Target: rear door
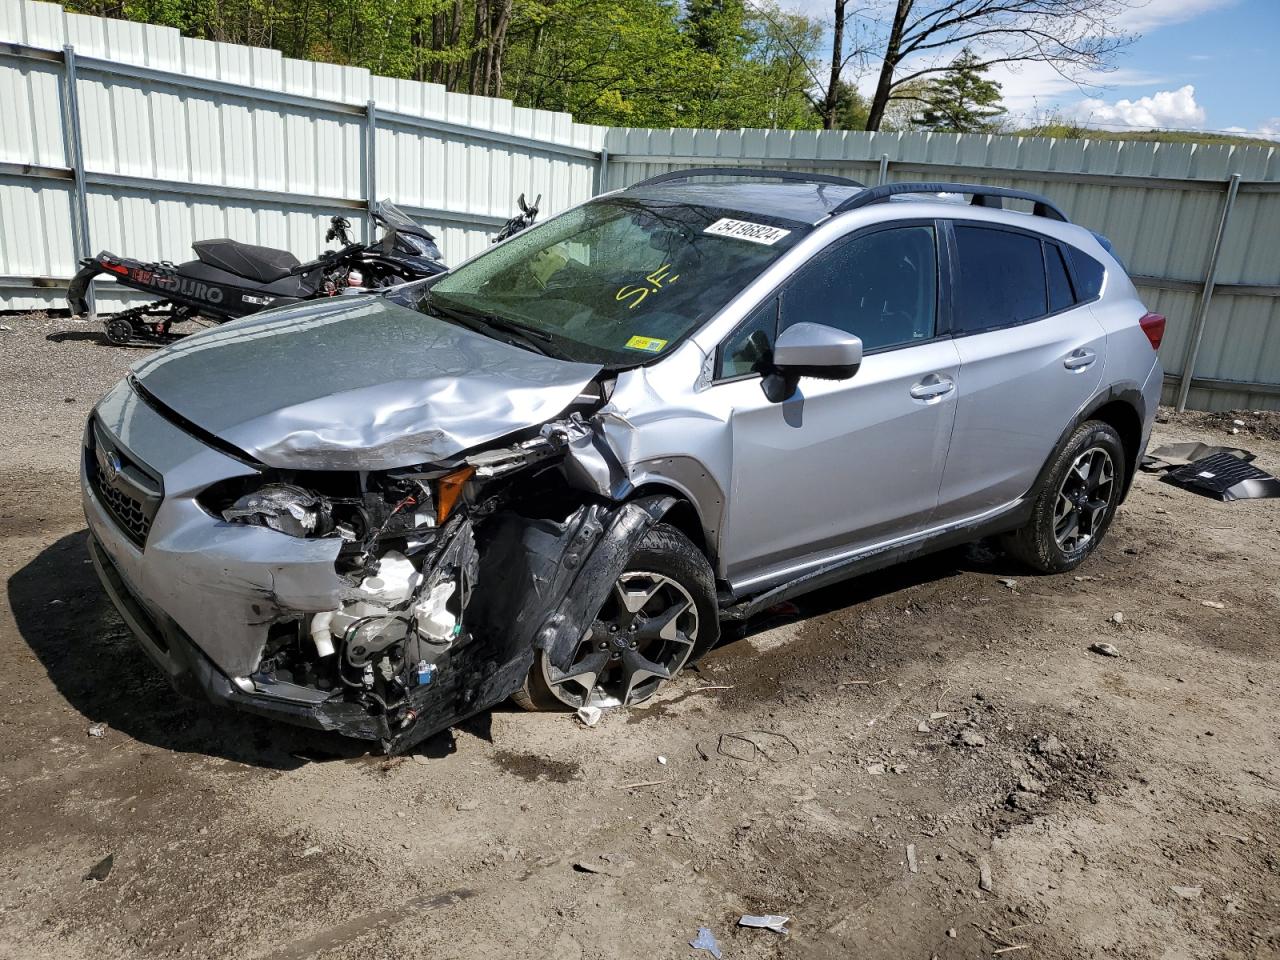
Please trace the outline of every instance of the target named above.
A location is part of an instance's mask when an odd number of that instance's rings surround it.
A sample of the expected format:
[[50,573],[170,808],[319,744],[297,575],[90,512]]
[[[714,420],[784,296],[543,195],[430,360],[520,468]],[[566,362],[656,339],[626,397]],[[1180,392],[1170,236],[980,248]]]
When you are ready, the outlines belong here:
[[1076,294],[1063,245],[1035,233],[983,222],[954,221],[949,226],[952,279],[952,331],[960,359],[955,425],[939,497],[937,521],[948,522],[976,516],[1014,501],[1028,491],[1072,418],[1099,388],[1105,363],[1106,333],[1093,316],[1086,298]]

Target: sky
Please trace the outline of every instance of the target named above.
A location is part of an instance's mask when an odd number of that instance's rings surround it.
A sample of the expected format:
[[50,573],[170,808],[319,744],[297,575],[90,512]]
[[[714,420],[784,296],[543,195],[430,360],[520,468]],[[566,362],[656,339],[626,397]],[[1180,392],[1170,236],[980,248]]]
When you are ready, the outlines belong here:
[[[1113,71],[1086,76],[1081,87],[1063,79],[1050,65],[994,66],[988,75],[1001,83],[1004,105],[1014,119],[1063,118],[1115,129],[1165,128],[1238,132],[1280,139],[1280,0],[1139,0],[1116,20],[1119,26],[1138,38],[1116,56]],[[831,16],[824,0],[797,0],[789,5],[816,17]],[[876,62],[858,84],[866,92],[871,92],[879,66]]]

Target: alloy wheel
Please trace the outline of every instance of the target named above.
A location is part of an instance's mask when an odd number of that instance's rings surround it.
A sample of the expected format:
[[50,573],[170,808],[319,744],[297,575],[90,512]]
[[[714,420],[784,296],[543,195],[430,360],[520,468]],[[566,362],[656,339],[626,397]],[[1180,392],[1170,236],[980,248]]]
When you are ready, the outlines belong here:
[[1110,511],[1115,482],[1115,467],[1110,453],[1105,448],[1094,446],[1080,454],[1067,472],[1060,486],[1054,509],[1054,535],[1057,545],[1066,554],[1076,553],[1089,544],[1100,532]]
[[697,641],[699,624],[697,605],[688,590],[672,578],[654,572],[630,571],[621,574],[602,610],[581,639],[569,670],[561,671],[540,653],[541,669],[548,688],[559,701],[575,709],[585,706],[611,707],[632,705],[652,697],[662,682],[675,676],[687,660]]

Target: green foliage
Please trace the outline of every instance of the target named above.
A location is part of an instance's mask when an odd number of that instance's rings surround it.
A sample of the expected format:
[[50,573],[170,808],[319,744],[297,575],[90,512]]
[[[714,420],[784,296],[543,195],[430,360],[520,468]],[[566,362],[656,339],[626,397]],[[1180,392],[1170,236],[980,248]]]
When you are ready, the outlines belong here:
[[1195,143],[1213,145],[1253,146],[1270,148],[1275,146],[1275,142],[1267,139],[1240,135],[1191,131],[1108,131],[1088,128],[1072,122],[1060,120],[1052,120],[1032,127],[1006,131],[1013,136],[1040,137],[1064,139],[1088,139],[1172,143]]
[[64,0],[68,10],[172,26],[191,37],[272,48],[290,57],[364,67],[377,74],[441,83],[453,91],[508,97],[523,106],[569,111],[581,122],[637,126],[774,127],[816,127],[808,94],[822,26],[806,17],[742,0],[689,0],[684,10],[673,0],[289,0]]
[[[864,130],[869,113],[869,103],[853,84],[842,79],[837,81],[836,90],[835,117],[832,129],[849,130]],[[819,110],[820,104],[814,109]]]
[[[928,130],[961,133],[980,133],[993,131],[996,126],[995,119],[1005,113],[1001,104],[1000,84],[985,78],[987,67],[966,47],[941,75],[930,79],[920,95],[921,109],[911,120],[913,126]],[[901,90],[895,92],[895,96],[901,98],[902,94]]]

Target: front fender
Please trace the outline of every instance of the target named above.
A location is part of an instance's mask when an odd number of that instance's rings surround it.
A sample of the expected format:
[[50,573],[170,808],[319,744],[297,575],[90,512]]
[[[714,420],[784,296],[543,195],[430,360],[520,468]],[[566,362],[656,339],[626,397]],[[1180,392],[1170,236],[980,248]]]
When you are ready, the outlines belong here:
[[579,507],[564,521],[530,518],[509,512],[497,515],[477,531],[480,564],[476,587],[468,604],[473,640],[459,651],[467,662],[460,674],[474,679],[453,697],[446,709],[433,710],[411,729],[393,736],[387,748],[399,753],[434,732],[503,701],[520,688],[541,649],[560,670],[569,668],[578,644],[644,534],[679,501],[672,495],[653,495],[615,504],[596,501]]

